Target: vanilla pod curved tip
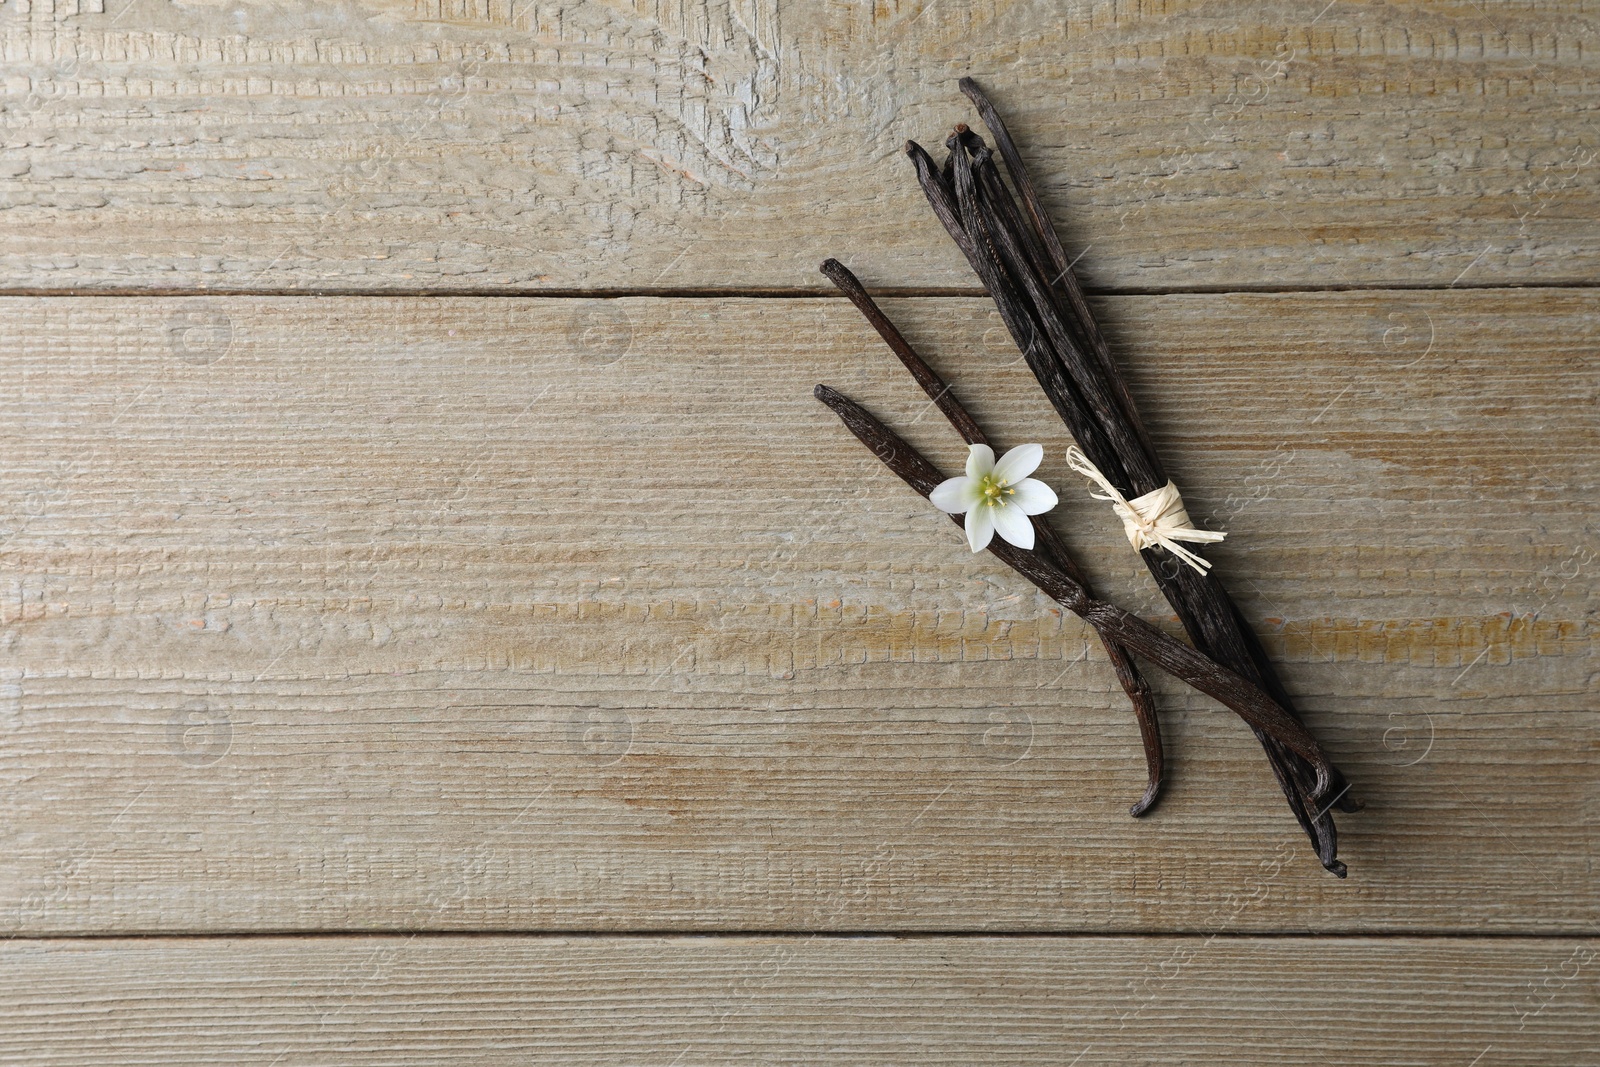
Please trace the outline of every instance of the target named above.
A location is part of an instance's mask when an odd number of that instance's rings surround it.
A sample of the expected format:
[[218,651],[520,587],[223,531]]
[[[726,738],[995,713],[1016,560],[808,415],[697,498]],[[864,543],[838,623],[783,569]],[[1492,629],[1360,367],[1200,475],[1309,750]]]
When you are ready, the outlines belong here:
[[1158,778],[1150,780],[1146,790],[1141,799],[1129,807],[1129,815],[1136,818],[1142,817],[1153,805],[1157,799],[1162,787],[1162,780]]

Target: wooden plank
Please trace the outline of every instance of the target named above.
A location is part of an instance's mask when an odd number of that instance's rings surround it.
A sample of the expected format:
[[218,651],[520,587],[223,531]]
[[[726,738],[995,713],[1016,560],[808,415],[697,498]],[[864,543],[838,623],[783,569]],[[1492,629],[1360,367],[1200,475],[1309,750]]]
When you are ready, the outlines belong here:
[[928,1064],[1284,1063],[1578,1065],[1600,1064],[1595,1040],[1600,943],[1548,939],[1050,938],[593,937],[569,939],[496,936],[7,942],[0,950],[4,1013],[0,1052],[16,1065],[261,1064],[524,1064],[531,1054],[573,1064],[841,1063]]
[[299,0],[241,11],[222,3],[127,3],[0,6],[4,109],[0,114],[0,286],[16,289],[326,290],[826,287],[814,265],[838,254],[878,284],[917,287],[975,285],[924,207],[899,150],[908,137],[936,143],[970,113],[954,84],[965,73],[987,80],[1013,121],[1091,282],[1102,287],[1178,288],[1303,285],[1587,283],[1600,267],[1593,11],[1575,0],[1508,7],[1455,2],[1363,4],[1084,0],[942,5],[924,0],[847,4],[810,0],[738,0],[736,4],[395,0],[330,5]]
[[[1125,816],[1143,781],[1135,731],[1104,661],[1079,624],[961,543],[959,533],[881,470],[809,395],[819,379],[857,394],[952,470],[964,451],[841,300],[122,298],[7,298],[0,307],[3,610],[0,923],[27,933],[458,929],[1591,931],[1595,925],[1597,725],[1593,500],[1599,471],[1592,348],[1600,293],[1544,291],[1124,297],[1102,307],[1194,516],[1231,534],[1214,555],[1310,718],[1371,807],[1342,821],[1351,881],[1336,883],[1311,859],[1243,725],[1202,698],[1162,683],[1174,785],[1150,819]],[[1167,619],[1111,516],[1060,463],[1067,440],[983,300],[922,298],[888,305],[1002,441],[1041,440],[1064,501],[1057,519],[1107,595]]]

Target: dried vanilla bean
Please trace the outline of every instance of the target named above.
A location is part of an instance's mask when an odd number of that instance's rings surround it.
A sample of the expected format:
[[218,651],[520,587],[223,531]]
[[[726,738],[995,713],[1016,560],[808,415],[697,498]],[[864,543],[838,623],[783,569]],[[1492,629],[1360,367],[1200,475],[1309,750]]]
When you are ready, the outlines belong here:
[[[871,324],[967,444],[990,444],[985,434],[938,374],[926,363],[872,299],[853,273],[833,258],[822,263],[821,271],[844,293]],[[1130,701],[1138,724],[1147,764],[1147,787],[1142,797],[1129,808],[1131,816],[1140,817],[1152,807],[1164,784],[1164,754],[1153,693],[1128,652],[1105,632],[1098,632],[1118,679]],[[1091,598],[1087,581],[1062,540],[1041,515],[1031,517],[1038,540],[1053,561]]]
[[[1080,330],[1080,341],[1096,358],[1117,395],[1121,410],[1154,458],[1155,453],[1138,413],[1125,379],[1090,311],[1070,262],[1006,126],[995,108],[972,77],[960,79],[959,87],[972,102],[992,136],[1016,188],[1031,225],[1018,228],[1035,238],[1036,247],[1040,244],[1039,265],[1071,310]],[[998,178],[998,169],[991,167],[990,171]],[[993,193],[999,200],[999,189]]]
[[[1251,681],[1119,607],[1094,598],[1044,553],[1021,549],[995,537],[987,549],[1053,599],[1082,618],[1102,634],[1230,708],[1249,724],[1267,733],[1303,758],[1318,777],[1312,793],[1325,797],[1332,789],[1337,773],[1319,744],[1308,730]],[[926,458],[857,403],[827,385],[818,385],[814,392],[881,461],[925,498],[945,477]],[[950,516],[959,525],[962,519]]]
[[[1125,381],[1113,359],[1005,126],[977,84],[965,78],[961,86],[988,125],[1023,202],[1019,211],[980,137],[961,126],[947,142],[951,155],[941,170],[914,142],[906,146],[930,205],[989,291],[1013,337],[1046,394],[1089,459],[1131,499],[1165,485],[1166,475],[1135,409]],[[1144,560],[1199,650],[1258,685],[1292,716],[1292,704],[1258,640],[1217,578],[1183,566],[1171,567],[1165,552],[1145,549]],[[1344,779],[1336,773],[1337,796],[1325,806],[1314,768],[1268,733],[1256,730],[1287,800],[1326,868],[1342,878],[1346,867],[1336,859],[1337,833],[1329,809],[1357,810]]]

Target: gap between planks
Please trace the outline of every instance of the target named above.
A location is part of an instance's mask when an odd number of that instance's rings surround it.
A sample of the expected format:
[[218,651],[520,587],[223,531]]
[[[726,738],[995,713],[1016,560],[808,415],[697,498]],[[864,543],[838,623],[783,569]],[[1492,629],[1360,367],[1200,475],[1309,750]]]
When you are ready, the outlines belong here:
[[1505,942],[1600,939],[1600,927],[1575,931],[1556,928],[1512,931],[1424,928],[1386,931],[1338,930],[1322,932],[1302,929],[1258,930],[1141,929],[1048,931],[998,928],[938,930],[767,928],[734,929],[646,928],[615,930],[573,930],[553,928],[499,929],[375,928],[360,929],[242,930],[172,930],[151,932],[17,933],[0,937],[0,945],[19,942],[176,941],[244,940],[269,941],[295,939],[352,940],[415,938],[446,940],[518,938],[560,940],[677,939],[699,941],[752,939],[861,940],[966,940],[1057,941],[1118,939],[1129,940],[1247,941],[1252,940],[1339,940],[1496,941]]
[[[553,289],[507,287],[467,289],[431,288],[276,288],[272,289],[114,288],[0,288],[0,298],[241,298],[258,297],[502,299],[506,298],[583,299],[659,298],[664,299],[845,299],[833,288],[770,287],[766,288],[662,287]],[[1558,291],[1600,288],[1600,279],[1553,282],[1458,285],[1392,283],[1304,285],[1241,285],[1178,287],[1087,287],[1084,294],[1093,298],[1247,294],[1254,295],[1366,292],[1491,292],[1507,290]],[[977,287],[866,286],[874,298],[895,299],[930,298],[984,298],[987,291]]]

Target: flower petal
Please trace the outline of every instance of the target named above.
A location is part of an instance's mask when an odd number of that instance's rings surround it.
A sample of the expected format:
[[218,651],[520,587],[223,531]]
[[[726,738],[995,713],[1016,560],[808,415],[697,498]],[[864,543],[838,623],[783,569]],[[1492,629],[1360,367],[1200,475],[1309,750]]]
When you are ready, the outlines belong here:
[[1005,506],[983,509],[994,512],[993,521],[994,528],[1004,540],[1019,548],[1030,549],[1034,548],[1035,538],[1034,529],[1028,517],[1020,508],[1008,504]]
[[974,553],[979,552],[986,548],[992,539],[995,530],[994,515],[998,508],[985,505],[974,507],[966,513],[965,528],[969,545]]
[[964,477],[946,479],[933,489],[929,496],[930,502],[941,511],[951,514],[959,514],[968,511],[977,505],[981,497],[977,479]]
[[994,466],[994,474],[1001,483],[1014,485],[1031,475],[1039,466],[1043,457],[1043,449],[1041,445],[1034,443],[1020,445],[1008,450]]
[[969,478],[978,479],[990,473],[995,468],[995,460],[992,448],[984,444],[974,444],[969,446],[969,455],[967,459],[965,472]]
[[1020,509],[1026,515],[1037,515],[1047,512],[1058,504],[1058,496],[1042,480],[1026,478],[1011,487],[1014,491],[1007,499],[1008,506]]

